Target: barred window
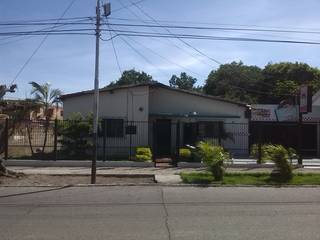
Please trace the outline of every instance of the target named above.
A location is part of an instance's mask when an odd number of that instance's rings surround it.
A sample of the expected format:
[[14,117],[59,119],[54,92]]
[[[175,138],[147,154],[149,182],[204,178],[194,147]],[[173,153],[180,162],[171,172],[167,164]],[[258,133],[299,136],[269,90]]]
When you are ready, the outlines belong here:
[[203,122],[199,122],[198,128],[199,132],[199,136],[202,138],[216,138],[219,136],[220,130],[220,124],[223,122],[218,122],[201,121]]
[[103,129],[106,135],[106,137],[110,138],[123,137],[124,135],[124,120],[122,119],[104,119],[103,123]]

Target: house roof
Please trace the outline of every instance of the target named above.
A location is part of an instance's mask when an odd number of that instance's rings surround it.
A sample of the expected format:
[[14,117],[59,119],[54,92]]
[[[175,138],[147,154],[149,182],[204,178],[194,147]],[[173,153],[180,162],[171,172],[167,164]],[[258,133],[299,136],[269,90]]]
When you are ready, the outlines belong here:
[[[99,89],[99,92],[107,92],[120,89],[124,89],[137,87],[146,86],[157,88],[162,88],[174,91],[192,95],[196,96],[210,99],[218,101],[221,101],[245,107],[249,106],[245,103],[235,101],[226,99],[219,97],[205,94],[190,90],[186,90],[182,89],[174,88],[158,82],[146,82],[148,83],[143,83],[126,85],[114,86],[106,87]],[[60,97],[62,101],[63,100],[70,98],[75,97],[86,95],[95,93],[94,92],[94,90],[87,90],[89,91],[84,91],[68,94],[63,95]]]

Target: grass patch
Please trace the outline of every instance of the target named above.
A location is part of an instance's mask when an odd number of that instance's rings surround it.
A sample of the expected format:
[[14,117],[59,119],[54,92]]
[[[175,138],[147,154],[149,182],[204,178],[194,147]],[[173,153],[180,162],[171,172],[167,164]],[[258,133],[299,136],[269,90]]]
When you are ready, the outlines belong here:
[[303,174],[304,173],[294,174],[292,180],[286,183],[281,183],[270,180],[270,174],[266,173],[229,173],[225,174],[223,181],[214,181],[214,178],[210,172],[193,172],[191,173],[181,173],[180,175],[184,183],[191,184],[205,184],[216,183],[232,185],[279,185],[283,184],[288,185],[320,185],[320,174],[309,173]]

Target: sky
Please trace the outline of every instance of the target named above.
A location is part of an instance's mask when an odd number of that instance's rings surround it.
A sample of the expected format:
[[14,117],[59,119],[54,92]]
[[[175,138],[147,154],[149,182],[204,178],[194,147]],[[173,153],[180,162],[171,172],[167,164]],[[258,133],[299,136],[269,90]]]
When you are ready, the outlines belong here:
[[[246,64],[263,67],[270,62],[274,63],[283,61],[304,62],[314,67],[320,67],[320,45],[287,44],[279,43],[223,41],[195,40],[185,39],[188,44],[206,54],[207,58],[177,39],[167,39],[132,37],[116,37],[113,41],[118,57],[120,69],[118,67],[111,41],[100,41],[100,86],[102,87],[119,78],[123,70],[134,69],[147,72],[157,81],[167,84],[172,75],[185,72],[198,79],[197,85],[202,85],[210,72],[220,66],[208,58],[215,59],[222,63],[229,63],[233,61],[242,61]],[[320,31],[320,0],[201,0],[145,0],[138,3],[139,7],[150,16],[164,24],[191,26],[271,28],[275,29],[304,30]],[[60,88],[65,94],[93,88],[94,75],[95,41],[95,36],[66,36],[49,36],[19,76],[14,82],[19,86],[16,94],[10,94],[9,98],[23,98],[30,97],[30,81],[41,83],[49,82],[53,88]],[[59,18],[72,0],[0,0],[0,22]],[[10,84],[20,69],[40,43],[44,36],[25,38],[14,38],[9,41],[0,36],[0,84]],[[295,40],[319,41],[320,34],[309,34],[261,32],[234,32],[218,30],[171,30],[176,33],[200,34],[219,36]],[[127,8],[122,7],[132,4],[130,1],[139,2],[136,0],[111,0],[112,11],[108,21],[112,23],[123,23],[119,18],[131,19],[124,23],[141,24],[141,20],[150,21],[147,15],[133,5]],[[64,17],[87,17],[94,16],[96,0],[76,0]],[[165,32],[165,29],[135,28],[131,27],[130,30]],[[0,32],[17,31],[0,25]],[[102,38],[106,39],[110,38],[109,32],[103,32]],[[125,41],[129,42],[137,51],[132,50]]]

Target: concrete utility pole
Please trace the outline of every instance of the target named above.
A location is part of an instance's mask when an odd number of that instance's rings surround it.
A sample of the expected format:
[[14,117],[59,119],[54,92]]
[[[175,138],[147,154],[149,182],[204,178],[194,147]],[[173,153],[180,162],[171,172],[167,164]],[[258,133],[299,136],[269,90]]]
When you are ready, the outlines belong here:
[[[98,157],[98,132],[99,110],[99,50],[100,36],[101,32],[100,28],[101,22],[100,24],[101,17],[100,4],[100,0],[97,0],[96,7],[96,38],[95,61],[95,69],[94,88],[94,92],[93,115],[93,155],[91,173],[91,184],[95,184],[96,182],[96,164]],[[111,14],[110,13],[110,3],[108,3],[103,5],[104,11],[104,16],[106,17]]]
[[91,184],[95,184],[96,182],[96,163],[98,156],[98,134],[99,105],[99,43],[101,30],[100,29],[100,0],[97,0],[96,11],[96,39],[95,60],[95,68],[94,89],[94,93],[93,114],[93,155],[91,173]]

